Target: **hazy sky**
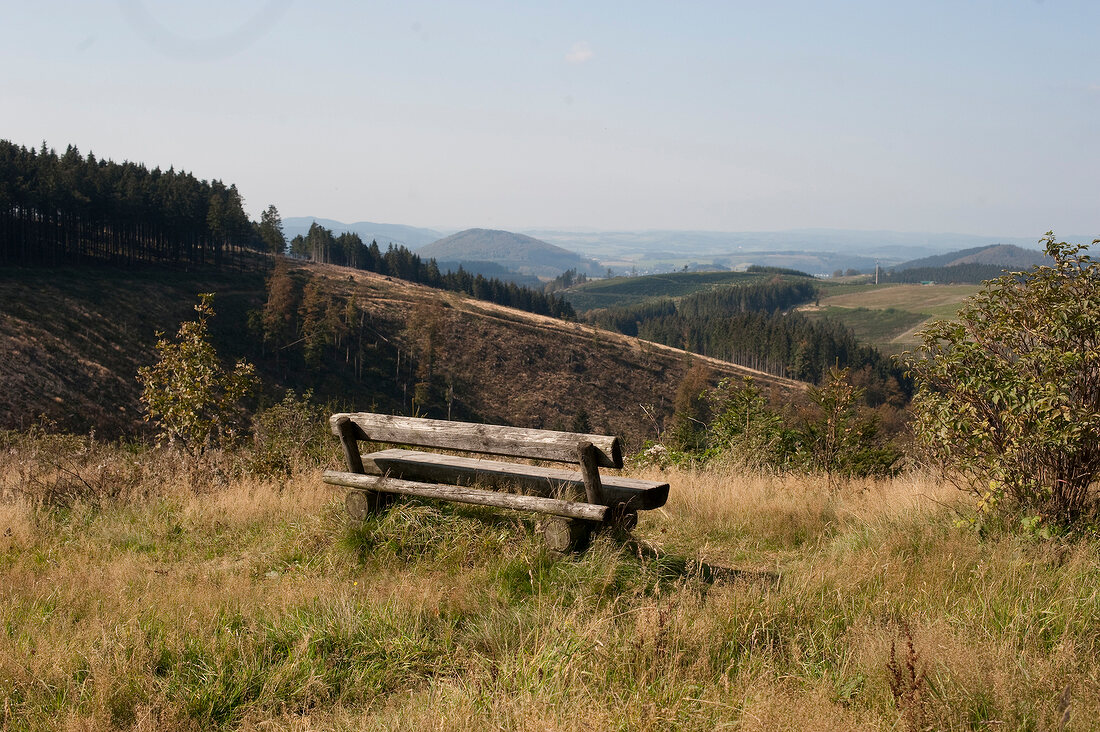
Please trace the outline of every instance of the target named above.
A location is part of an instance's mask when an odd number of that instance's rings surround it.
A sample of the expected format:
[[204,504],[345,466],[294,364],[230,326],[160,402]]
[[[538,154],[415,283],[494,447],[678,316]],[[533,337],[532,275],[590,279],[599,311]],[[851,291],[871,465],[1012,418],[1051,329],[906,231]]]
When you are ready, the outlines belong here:
[[253,217],[271,202],[284,214],[448,227],[763,230],[817,227],[956,232],[1037,237],[1051,227],[1061,234],[1100,235],[1100,3],[1093,1],[875,2],[309,2],[274,0],[63,2],[6,3],[0,66],[0,137],[25,145],[77,146],[83,153],[179,168],[237,184]]

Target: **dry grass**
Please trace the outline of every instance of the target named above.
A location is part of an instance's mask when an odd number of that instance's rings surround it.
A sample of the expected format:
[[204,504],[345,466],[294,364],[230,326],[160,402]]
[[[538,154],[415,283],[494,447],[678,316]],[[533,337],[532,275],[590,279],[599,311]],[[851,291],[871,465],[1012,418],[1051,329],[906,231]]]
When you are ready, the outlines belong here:
[[[953,525],[956,492],[922,476],[847,485],[833,492],[808,479],[694,471],[665,472],[673,488],[667,508],[644,514],[636,542],[620,545],[603,538],[584,556],[557,558],[543,551],[527,517],[407,502],[357,527],[345,517],[337,495],[310,473],[279,483],[235,476],[228,456],[218,480],[193,479],[167,455],[95,447],[69,465],[79,475],[122,475],[129,488],[49,506],[18,482],[28,473],[26,445],[9,446],[0,481],[0,622],[0,725],[4,729],[470,730],[715,729],[1090,729],[1100,713],[1100,554],[1096,543],[1034,543],[1011,536],[984,537]],[[49,484],[48,465],[36,485]]]

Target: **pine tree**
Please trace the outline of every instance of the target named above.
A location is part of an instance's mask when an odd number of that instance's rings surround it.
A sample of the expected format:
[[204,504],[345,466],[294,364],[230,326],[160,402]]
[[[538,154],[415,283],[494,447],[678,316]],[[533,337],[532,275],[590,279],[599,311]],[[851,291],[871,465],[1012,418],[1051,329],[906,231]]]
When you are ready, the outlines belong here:
[[284,254],[287,244],[283,229],[281,217],[276,207],[272,204],[261,214],[260,235],[268,251],[274,254]]

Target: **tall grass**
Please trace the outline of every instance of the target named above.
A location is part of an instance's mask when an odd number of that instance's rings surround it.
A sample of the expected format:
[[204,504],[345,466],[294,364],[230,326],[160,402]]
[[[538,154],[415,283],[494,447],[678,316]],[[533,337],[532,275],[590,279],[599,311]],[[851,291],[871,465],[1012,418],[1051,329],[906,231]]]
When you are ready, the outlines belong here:
[[[834,491],[807,479],[682,470],[662,474],[673,485],[667,507],[643,514],[635,539],[624,544],[602,537],[583,555],[558,557],[545,552],[527,515],[405,501],[359,525],[346,518],[337,495],[312,470],[267,481],[234,469],[232,455],[213,458],[221,479],[193,479],[166,454],[73,442],[56,449],[8,440],[0,482],[0,720],[4,730],[74,729],[567,730],[618,729],[1091,729],[1100,714],[1100,543],[1046,543],[955,528],[956,492],[923,475],[851,484]],[[90,485],[117,475],[126,489],[45,499],[59,457]]]

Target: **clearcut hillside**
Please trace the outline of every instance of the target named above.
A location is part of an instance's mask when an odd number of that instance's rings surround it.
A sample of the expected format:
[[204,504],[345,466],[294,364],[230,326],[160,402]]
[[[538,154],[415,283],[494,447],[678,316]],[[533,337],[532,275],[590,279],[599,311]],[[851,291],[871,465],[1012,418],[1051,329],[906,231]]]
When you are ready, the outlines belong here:
[[263,272],[221,273],[109,268],[8,268],[0,273],[0,351],[8,355],[0,363],[0,428],[24,428],[43,416],[68,430],[96,430],[103,436],[135,434],[142,430],[137,368],[153,361],[157,331],[174,334],[182,320],[192,318],[198,292],[215,292],[212,336],[223,360],[248,359],[255,363],[265,387],[257,402],[278,400],[285,389],[313,390],[315,398],[346,409],[410,413],[415,386],[427,373],[440,390],[452,389],[452,418],[523,426],[567,429],[583,415],[595,430],[619,433],[635,446],[654,435],[671,413],[677,387],[691,364],[706,363],[715,377],[753,375],[779,399],[800,395],[803,384],[576,323],[539,316],[359,270],[295,262],[291,272],[299,287],[311,282],[339,303],[354,299],[361,313],[362,361],[357,365],[329,349],[320,364],[308,365],[291,349],[273,353],[249,325],[268,298]]

